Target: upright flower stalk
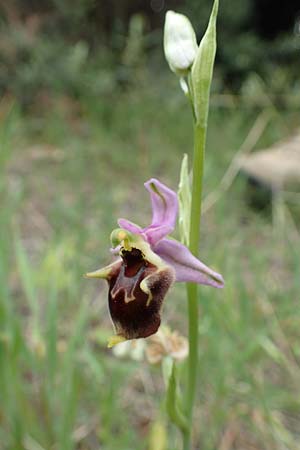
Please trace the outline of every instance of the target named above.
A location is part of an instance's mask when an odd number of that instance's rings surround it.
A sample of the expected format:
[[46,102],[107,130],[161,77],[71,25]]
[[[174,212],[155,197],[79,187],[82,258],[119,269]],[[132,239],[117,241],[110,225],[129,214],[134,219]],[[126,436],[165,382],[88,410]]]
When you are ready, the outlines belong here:
[[[186,24],[187,18],[181,20],[184,25],[184,33],[178,32],[174,43],[178,45],[178,55],[170,44],[171,52],[166,45],[172,37],[171,32],[169,39],[165,36],[164,40],[166,58],[172,71],[181,76],[180,84],[191,103],[194,123],[194,147],[192,177],[192,193],[190,217],[189,246],[191,253],[197,257],[199,253],[202,191],[207,124],[208,118],[210,89],[216,49],[216,22],[218,10],[218,0],[214,0],[212,11],[207,29],[195,54],[195,59],[191,62],[190,57],[194,50],[194,30]],[[189,336],[188,378],[185,396],[185,412],[187,419],[188,427],[182,430],[183,434],[184,450],[191,450],[191,435],[193,419],[193,412],[196,395],[198,367],[198,329],[199,325],[198,304],[198,288],[196,283],[187,283]],[[170,29],[174,35],[174,27],[180,23],[179,19],[174,20],[173,14],[166,13],[165,35]],[[182,78],[182,61],[188,61],[185,67],[186,72]],[[185,59],[182,54],[184,48],[188,54]],[[173,70],[177,63],[178,70]],[[173,18],[174,26],[170,23]],[[191,34],[188,36],[189,29]]]
[[[188,368],[188,377],[186,399],[186,412],[190,426],[188,430],[184,433],[184,450],[190,449],[191,441],[191,435],[193,420],[193,412],[197,386],[198,364],[198,333],[199,325],[198,302],[198,285],[190,282],[187,286],[188,309],[189,343]],[[200,127],[194,124],[194,149],[193,172],[192,197],[190,223],[190,233],[189,246],[190,250],[196,257],[199,253],[200,231],[202,188],[206,135],[206,127]]]

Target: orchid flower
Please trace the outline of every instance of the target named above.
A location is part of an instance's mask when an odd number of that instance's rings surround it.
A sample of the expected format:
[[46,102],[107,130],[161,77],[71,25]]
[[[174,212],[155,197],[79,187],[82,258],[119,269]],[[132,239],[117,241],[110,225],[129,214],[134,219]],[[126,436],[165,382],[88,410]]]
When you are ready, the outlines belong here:
[[107,280],[109,287],[108,301],[111,318],[117,334],[109,339],[108,346],[110,347],[125,340],[148,337],[158,330],[161,320],[160,316],[163,300],[169,289],[174,282],[191,282],[219,288],[223,287],[224,283],[222,276],[205,265],[192,254],[187,247],[174,239],[167,237],[174,229],[178,212],[178,203],[177,194],[153,177],[144,184],[150,194],[152,209],[152,221],[150,225],[143,228],[125,219],[118,219],[119,228],[112,232],[111,237],[113,252],[118,255],[116,260],[111,264],[101,269],[86,274],[86,278],[102,278]]

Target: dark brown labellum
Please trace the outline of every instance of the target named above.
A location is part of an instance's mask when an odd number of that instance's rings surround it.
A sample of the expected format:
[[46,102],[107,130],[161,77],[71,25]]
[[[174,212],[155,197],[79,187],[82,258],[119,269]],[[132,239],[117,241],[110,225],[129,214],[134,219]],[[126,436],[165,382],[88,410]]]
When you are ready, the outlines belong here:
[[[134,248],[130,251],[122,250],[121,254],[122,260],[110,276],[109,283],[109,307],[112,320],[116,329],[117,334],[129,339],[142,338],[148,337],[156,332],[160,324],[160,312],[163,300],[169,288],[174,280],[174,273],[173,269],[165,265],[159,268],[147,261],[139,249]],[[146,283],[149,293],[144,292],[139,285],[146,278]]]

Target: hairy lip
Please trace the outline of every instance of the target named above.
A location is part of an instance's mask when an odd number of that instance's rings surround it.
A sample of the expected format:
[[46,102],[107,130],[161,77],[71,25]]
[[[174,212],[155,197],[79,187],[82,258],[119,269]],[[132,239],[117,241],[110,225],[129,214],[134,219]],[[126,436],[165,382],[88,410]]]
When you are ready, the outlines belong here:
[[[131,251],[121,251],[122,260],[118,266],[116,272],[109,278],[109,308],[112,320],[115,326],[117,333],[128,339],[146,337],[156,332],[160,324],[160,312],[163,300],[174,279],[173,270],[167,267],[162,271],[142,257],[142,253],[136,248]],[[141,287],[142,280],[149,281],[149,291],[145,292]]]

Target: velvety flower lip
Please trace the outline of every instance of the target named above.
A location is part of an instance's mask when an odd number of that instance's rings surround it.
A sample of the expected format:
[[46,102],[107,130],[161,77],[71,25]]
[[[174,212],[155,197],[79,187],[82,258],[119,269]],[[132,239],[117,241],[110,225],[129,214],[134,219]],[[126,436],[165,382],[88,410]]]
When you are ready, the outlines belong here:
[[160,256],[165,262],[175,270],[176,281],[181,282],[192,282],[200,284],[207,285],[217,288],[222,288],[224,284],[223,276],[208,267],[194,256],[186,246],[173,239],[165,238],[174,230],[178,211],[178,203],[177,194],[155,178],[152,178],[144,184],[150,195],[152,207],[152,221],[149,226],[142,228],[135,224],[125,219],[119,219],[118,223],[120,227],[132,233],[142,236],[150,245],[153,252]]
[[109,339],[108,346],[111,347],[125,340],[145,338],[157,332],[161,322],[160,313],[165,296],[175,279],[175,270],[167,264],[156,254],[152,251],[149,243],[140,235],[129,232],[123,229],[115,229],[111,236],[112,245],[120,248],[119,257],[110,265],[98,270],[86,274],[86,278],[101,278],[106,280],[109,286],[108,297],[108,303],[110,314],[116,334]]

